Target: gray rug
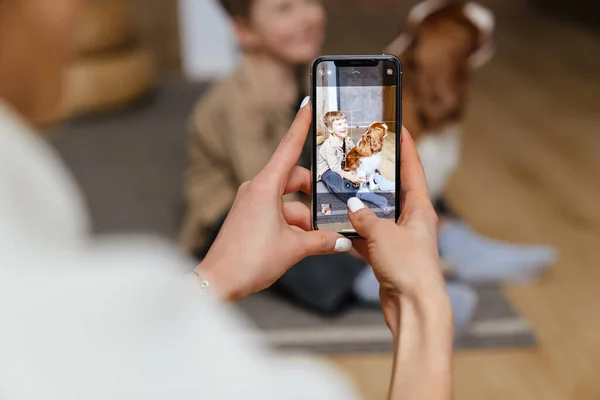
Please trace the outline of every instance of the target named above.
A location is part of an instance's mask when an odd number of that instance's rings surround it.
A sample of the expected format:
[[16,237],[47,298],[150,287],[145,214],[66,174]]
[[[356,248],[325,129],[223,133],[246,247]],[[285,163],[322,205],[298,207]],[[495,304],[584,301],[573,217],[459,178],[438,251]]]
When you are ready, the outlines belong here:
[[51,141],[71,170],[83,191],[91,213],[95,231],[100,233],[133,232],[155,233],[170,238],[176,239],[184,210],[184,203],[182,195],[183,179],[187,156],[185,144],[187,131],[187,121],[195,103],[207,88],[208,84],[190,84],[175,79],[162,85],[152,94],[125,109],[97,116],[76,119],[61,126],[48,129]]
[[[130,108],[101,116],[79,119],[49,130],[51,142],[69,167],[79,184],[88,203],[96,232],[106,233],[125,232],[154,233],[175,240],[185,207],[182,197],[182,179],[186,161],[185,140],[187,119],[195,102],[206,89],[207,85],[194,85],[176,80],[165,83],[153,94]],[[245,300],[241,306],[276,345],[286,349],[307,349],[312,351],[331,352],[389,351],[391,343],[380,312],[372,309],[354,309],[336,318],[324,318],[311,314],[266,293],[262,293]],[[535,340],[528,326],[510,307],[497,287],[480,288],[480,303],[473,325],[457,338],[457,347],[501,347],[532,346]]]
[[[239,307],[263,332],[269,342],[274,346],[289,352],[303,351],[332,354],[374,352],[391,352],[393,348],[390,334],[380,309],[363,307],[352,308],[338,317],[326,317],[313,314],[301,309],[269,292],[263,292],[250,297],[241,302]],[[533,346],[536,342],[528,323],[515,313],[496,286],[478,287],[479,303],[472,325],[455,335],[455,348],[489,348],[524,347]]]
[[[317,215],[319,223],[342,223],[349,222],[347,205],[335,195],[331,193],[319,193],[318,198],[319,203],[317,207]],[[388,202],[390,210],[386,215],[382,209],[369,202],[364,202],[368,207],[380,217],[385,218],[393,218],[395,214],[395,198],[393,194],[388,192],[377,192],[378,195],[386,198]],[[321,204],[331,204],[331,214],[326,215],[321,212]]]

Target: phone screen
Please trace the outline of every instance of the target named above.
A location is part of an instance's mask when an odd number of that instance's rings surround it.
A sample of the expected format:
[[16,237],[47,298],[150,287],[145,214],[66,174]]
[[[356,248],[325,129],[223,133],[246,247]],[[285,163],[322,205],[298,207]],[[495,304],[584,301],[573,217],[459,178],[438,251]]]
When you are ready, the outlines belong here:
[[397,219],[399,215],[399,199],[396,195],[400,188],[398,161],[399,154],[400,112],[400,64],[395,58],[386,56],[382,59],[370,58],[366,61],[336,58],[323,58],[315,61],[312,72],[313,76],[313,222],[316,229],[336,231],[351,236],[356,234],[348,218],[347,200],[356,196],[381,218]]

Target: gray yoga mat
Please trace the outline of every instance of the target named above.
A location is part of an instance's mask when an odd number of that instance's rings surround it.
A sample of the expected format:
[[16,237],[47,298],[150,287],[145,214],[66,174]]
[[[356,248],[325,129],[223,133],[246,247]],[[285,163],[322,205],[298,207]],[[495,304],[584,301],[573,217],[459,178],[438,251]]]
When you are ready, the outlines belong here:
[[[320,316],[300,308],[270,292],[262,292],[248,298],[240,303],[239,307],[257,326],[263,332],[269,344],[286,351],[297,351],[330,354],[336,354],[374,352],[391,352],[393,348],[390,333],[384,321],[382,311],[377,308],[359,307],[351,308],[337,317]],[[515,313],[497,286],[478,287],[479,300],[478,307],[471,325],[455,335],[455,348],[498,348],[535,346],[536,342],[534,335],[528,323]]]

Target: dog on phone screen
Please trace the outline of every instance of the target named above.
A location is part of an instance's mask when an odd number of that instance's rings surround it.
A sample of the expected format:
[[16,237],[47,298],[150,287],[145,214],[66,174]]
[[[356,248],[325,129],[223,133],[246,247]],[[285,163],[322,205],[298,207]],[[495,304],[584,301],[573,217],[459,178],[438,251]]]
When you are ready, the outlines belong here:
[[378,188],[374,180],[377,169],[382,159],[381,153],[383,149],[384,140],[388,133],[388,126],[383,122],[375,122],[369,126],[356,145],[346,156],[345,170],[356,173],[358,177],[364,178],[366,183],[361,184],[361,190],[365,190],[376,191]]
[[410,12],[402,34],[389,45],[385,52],[399,56],[403,65],[403,123],[414,137],[424,168],[431,197],[434,201],[440,197],[459,162],[462,125],[467,99],[468,82],[472,71],[486,63],[493,54],[492,34],[494,26],[494,17],[490,11],[474,2],[454,0],[427,0],[415,6]]

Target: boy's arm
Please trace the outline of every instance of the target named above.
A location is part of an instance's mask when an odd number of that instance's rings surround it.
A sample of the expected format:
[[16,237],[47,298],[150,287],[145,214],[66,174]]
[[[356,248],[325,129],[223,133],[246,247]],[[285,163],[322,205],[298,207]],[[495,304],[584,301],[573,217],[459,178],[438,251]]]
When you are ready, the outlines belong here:
[[186,139],[188,161],[184,177],[184,191],[186,206],[186,215],[181,228],[179,241],[181,250],[185,252],[191,252],[204,245],[206,238],[204,232],[206,227],[212,226],[227,213],[230,207],[230,199],[235,198],[235,189],[232,185],[224,184],[229,178],[229,170],[222,167],[219,163],[225,155],[225,145],[220,139],[221,133],[211,119],[212,112],[203,102],[195,108],[188,122],[188,130]]

